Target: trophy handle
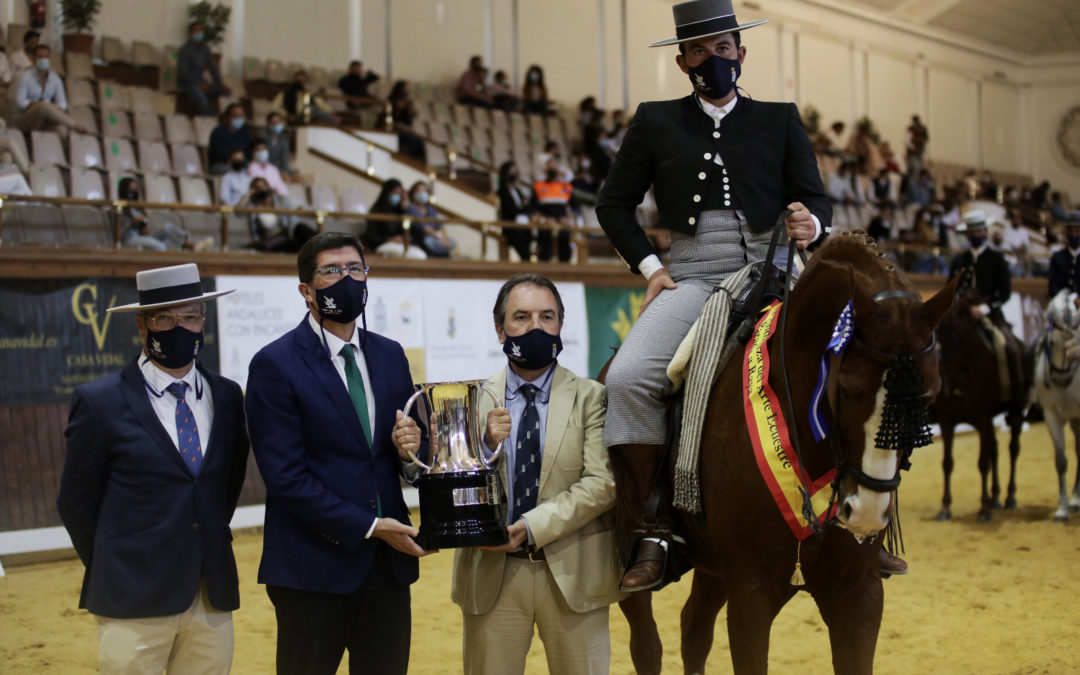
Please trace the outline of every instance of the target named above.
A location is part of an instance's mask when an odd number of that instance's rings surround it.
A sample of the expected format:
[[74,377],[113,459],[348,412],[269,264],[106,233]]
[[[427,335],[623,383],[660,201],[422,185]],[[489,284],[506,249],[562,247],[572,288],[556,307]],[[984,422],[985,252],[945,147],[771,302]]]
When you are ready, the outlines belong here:
[[[501,453],[506,440],[498,442],[496,449],[492,453],[490,460],[485,457],[482,449],[480,452],[480,458],[486,469],[491,469],[491,466]],[[504,407],[502,402],[496,393],[487,386],[482,384],[481,386],[484,392],[488,394],[492,399],[497,407]]]
[[[423,392],[423,388],[419,388],[407,401],[403,410],[403,416],[407,417],[415,401]],[[431,471],[433,467],[424,463],[415,456],[411,451],[407,451],[407,453],[414,464],[422,468],[427,472]]]

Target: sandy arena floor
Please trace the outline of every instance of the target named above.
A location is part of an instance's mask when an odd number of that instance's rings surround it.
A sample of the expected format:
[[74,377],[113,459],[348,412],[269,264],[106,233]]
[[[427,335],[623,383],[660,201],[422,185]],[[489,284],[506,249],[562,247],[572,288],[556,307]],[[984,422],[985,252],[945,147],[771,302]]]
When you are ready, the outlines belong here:
[[[1080,515],[1066,524],[1050,522],[1056,502],[1056,481],[1051,443],[1043,425],[1037,425],[1024,435],[1019,470],[1018,511],[996,512],[992,524],[975,523],[979,495],[975,437],[967,433],[958,440],[952,523],[934,522],[941,498],[941,444],[919,451],[901,489],[905,535],[912,575],[887,581],[885,614],[875,662],[879,673],[1080,673]],[[7,569],[8,576],[0,578],[0,673],[90,673],[96,670],[96,632],[93,618],[76,607],[82,567],[78,560]],[[449,600],[451,554],[441,553],[422,560],[420,581],[413,587],[414,634],[411,664],[413,673],[460,673],[460,612]],[[235,615],[236,643],[235,673],[273,673],[275,624],[271,605],[255,579],[261,544],[259,535],[238,536],[235,546],[240,568],[242,607]],[[822,673],[831,671],[827,633],[808,594],[800,594],[780,613],[772,632],[771,664],[774,673]],[[678,614],[690,586],[688,579],[660,593],[655,601],[665,647],[666,672],[682,672],[678,652]],[[611,613],[612,673],[631,673],[627,624],[616,608]],[[722,612],[709,664],[711,672],[730,672],[725,617]],[[538,638],[529,657],[528,673],[547,672]],[[1075,471],[1075,456],[1069,451],[1070,485]]]

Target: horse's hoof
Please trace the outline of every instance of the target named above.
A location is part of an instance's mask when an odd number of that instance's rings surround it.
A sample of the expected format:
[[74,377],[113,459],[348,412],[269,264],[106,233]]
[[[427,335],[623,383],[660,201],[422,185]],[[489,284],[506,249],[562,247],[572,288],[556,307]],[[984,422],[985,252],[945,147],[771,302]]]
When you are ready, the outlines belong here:
[[1005,503],[1005,510],[1016,510],[1018,507],[1017,500],[1013,497],[1009,497]]
[[1069,508],[1069,513],[1075,514],[1080,513],[1080,503],[1070,503]]
[[940,522],[951,520],[951,513],[949,510],[943,509],[936,515],[936,520]]
[[994,499],[991,504],[991,509],[1001,509],[1002,505],[1000,499]]
[[991,514],[988,512],[979,512],[977,516],[977,522],[982,523],[986,523],[991,522],[992,518]]
[[1058,509],[1055,513],[1053,517],[1053,522],[1067,522],[1068,518],[1068,512],[1064,509]]

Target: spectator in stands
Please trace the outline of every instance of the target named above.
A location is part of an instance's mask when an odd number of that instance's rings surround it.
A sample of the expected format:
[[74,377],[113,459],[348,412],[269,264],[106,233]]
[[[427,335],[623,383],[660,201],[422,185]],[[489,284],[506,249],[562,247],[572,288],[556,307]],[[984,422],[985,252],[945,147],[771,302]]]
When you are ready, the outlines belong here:
[[1008,212],[1009,225],[1003,232],[1001,248],[1010,267],[1013,276],[1024,276],[1028,267],[1026,257],[1030,249],[1030,235],[1024,224],[1022,216],[1018,210],[1011,208]]
[[[404,257],[412,259],[426,259],[427,255],[422,248],[410,240],[407,248],[402,220],[369,220],[364,237],[364,243],[384,257]],[[391,178],[384,182],[382,189],[369,213],[402,218],[407,215],[408,196],[400,180]]]
[[1037,208],[1043,209],[1048,208],[1048,198],[1050,194],[1050,185],[1049,181],[1044,180],[1030,192],[1030,203]]
[[602,125],[604,116],[603,111],[598,108],[596,100],[594,96],[588,96],[579,103],[579,116],[578,120],[580,128],[583,130],[595,125]]
[[4,136],[7,126],[3,118],[0,118],[0,158],[2,160],[5,153],[10,156],[10,160],[3,160],[5,164],[10,163],[15,165],[24,174],[28,175],[30,169],[28,160],[25,156],[20,146],[10,139]]
[[587,169],[592,178],[590,191],[596,193],[609,172],[616,154],[612,146],[608,131],[600,126],[593,126],[585,129],[584,140],[584,150],[588,165],[582,164],[582,168]]
[[932,202],[936,193],[936,186],[932,177],[928,170],[924,168],[920,170],[915,181],[909,186],[908,195],[908,199],[909,203],[917,204],[923,207],[928,207]]
[[913,115],[911,123],[908,128],[905,140],[906,158],[907,171],[910,176],[917,176],[924,166],[924,156],[928,139],[928,130],[922,123],[918,115]]
[[997,195],[998,185],[994,180],[990,171],[984,170],[979,181],[979,190],[981,198],[989,200],[997,200]]
[[[128,205],[121,212],[121,243],[126,247],[147,250],[163,251],[170,248],[183,250],[200,251],[208,250],[213,244],[213,239],[209,238],[195,243],[190,234],[182,228],[171,221],[162,222],[158,229],[151,232],[146,213],[142,208]],[[138,202],[142,200],[137,180],[132,177],[124,177],[118,183],[118,195],[121,200],[129,202]]]
[[1049,205],[1049,210],[1052,217],[1055,221],[1064,222],[1067,218],[1067,214],[1064,207],[1063,198],[1060,191],[1055,191],[1051,193]]
[[[500,166],[498,191],[499,203],[499,220],[524,225],[529,224],[532,211],[532,197],[525,188],[519,185],[519,169],[514,161],[506,161]],[[536,231],[532,229],[518,228],[504,228],[502,232],[508,242],[517,252],[523,261],[529,261],[536,246]]]
[[291,166],[291,149],[288,135],[285,129],[284,119],[279,112],[272,112],[267,115],[266,122],[266,143],[269,154],[269,162],[278,169],[283,179],[287,182],[293,182],[299,179]]
[[[257,250],[271,252],[297,252],[304,243],[317,233],[317,229],[305,222],[298,221],[295,216],[288,214],[264,213],[252,213],[247,216],[252,240],[251,247]],[[275,193],[268,181],[262,177],[257,177],[251,180],[249,188],[236,205],[287,210],[296,208],[286,195]]]
[[842,216],[848,229],[858,229],[862,224],[860,213],[861,201],[859,193],[856,188],[857,183],[854,174],[855,162],[846,162],[841,164],[837,171],[829,175],[826,182],[826,191],[833,204],[838,206],[833,210],[836,216]]
[[277,95],[272,103],[273,109],[282,113],[290,124],[307,124],[314,120],[333,125],[339,124],[339,119],[322,99],[307,91],[307,74],[305,70],[299,70],[294,73],[292,81],[289,87]]
[[394,85],[388,98],[390,104],[393,122],[399,127],[399,145],[400,149],[414,159],[424,161],[425,155],[425,148],[423,140],[412,132],[412,126],[417,114],[409,89],[408,84],[405,80],[398,80]]
[[17,82],[20,75],[24,72],[34,67],[34,60],[35,50],[40,38],[40,33],[35,30],[27,30],[23,37],[23,46],[22,50],[15,51],[9,57],[9,66],[12,72],[13,82]]
[[431,187],[426,181],[417,181],[409,190],[409,202],[406,208],[407,212],[414,217],[410,230],[412,243],[420,246],[429,257],[446,259],[457,244],[449,236],[441,222],[430,220],[440,218],[439,214],[431,202]]
[[623,136],[624,136],[628,127],[625,120],[625,111],[621,110],[614,110],[611,115],[612,123],[607,133],[608,137],[612,140],[612,144],[614,147],[614,152],[616,152]]
[[209,172],[214,175],[222,175],[228,171],[231,163],[230,157],[235,151],[239,150],[244,153],[248,152],[252,142],[250,129],[246,123],[244,108],[240,103],[232,103],[226,110],[219,123],[211,133],[207,150],[209,163]]
[[844,134],[846,126],[844,122],[838,120],[833,122],[829,129],[824,135],[826,142],[826,146],[824,152],[826,155],[844,160],[848,159],[844,150],[846,146],[844,138]]
[[219,198],[223,205],[235,206],[249,190],[252,177],[247,173],[248,163],[243,151],[236,149],[229,154],[229,169],[221,178]]
[[1049,264],[1048,285],[1049,297],[1053,298],[1061,291],[1080,292],[1080,220],[1066,222],[1064,227],[1065,239],[1065,246],[1052,254]]
[[[563,225],[571,225],[570,204],[573,194],[573,188],[569,181],[563,177],[562,173],[554,164],[550,164],[545,171],[542,179],[536,181],[533,186],[533,203],[535,211],[541,216],[541,222],[551,222]],[[552,254],[552,230],[543,230],[538,232],[537,239],[538,246],[537,259],[542,262],[550,261]],[[569,229],[560,229],[557,236],[558,242],[558,258],[560,262],[569,262],[572,254]]]
[[11,66],[4,47],[0,44],[0,88],[5,90],[14,82],[15,73]]
[[251,161],[247,168],[248,174],[251,178],[264,178],[273,190],[280,195],[287,195],[288,191],[281,174],[277,167],[270,162],[270,155],[267,143],[264,139],[259,138],[254,141],[251,150]]
[[[348,73],[339,79],[338,86],[343,95],[353,97],[367,98],[371,96],[368,89],[370,85],[379,80],[379,76],[370,70],[365,70],[361,61],[355,60],[350,63]],[[350,100],[345,102],[350,110],[359,110],[363,104]]]
[[34,68],[23,72],[19,79],[15,98],[17,114],[13,124],[24,132],[39,131],[55,131],[63,137],[67,137],[72,129],[80,133],[87,131],[66,113],[68,106],[64,86],[60,76],[51,70],[51,50],[47,45],[39,44],[35,47],[35,60]]
[[481,56],[472,56],[469,61],[469,67],[460,77],[456,92],[456,100],[460,103],[485,107],[490,107],[492,103],[491,97],[486,84],[487,69],[484,67]]
[[525,113],[549,114],[550,104],[543,71],[540,66],[535,64],[530,66],[526,72],[522,95]]
[[880,216],[887,227],[891,226],[897,205],[897,197],[894,190],[889,168],[882,167],[874,178],[871,185],[874,203],[878,209]]
[[[180,48],[177,55],[177,85],[186,98],[194,104],[198,115],[211,115],[216,113],[218,97],[231,94],[231,90],[223,84],[221,73],[206,42],[203,26],[197,22],[192,22],[188,29],[189,38]],[[210,81],[205,80],[207,71],[210,75]]]
[[570,183],[574,178],[574,173],[567,163],[564,161],[561,148],[557,141],[548,141],[544,147],[544,151],[536,156],[536,170],[535,175],[544,176],[549,167],[553,167],[558,170],[560,179]]
[[518,110],[522,104],[522,98],[519,92],[512,85],[505,70],[500,70],[495,73],[493,82],[490,89],[493,104],[496,108],[510,112]]

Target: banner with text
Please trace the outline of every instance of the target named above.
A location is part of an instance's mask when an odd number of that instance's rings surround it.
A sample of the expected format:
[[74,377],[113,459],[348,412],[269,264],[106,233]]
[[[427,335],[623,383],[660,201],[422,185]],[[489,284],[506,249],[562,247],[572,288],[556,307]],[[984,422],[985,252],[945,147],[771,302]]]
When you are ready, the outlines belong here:
[[[122,368],[135,358],[142,346],[132,313],[106,313],[107,308],[137,301],[134,279],[102,278],[73,279],[0,279],[0,406],[35,405],[68,401],[75,386],[98,378]],[[206,348],[200,355],[201,363],[212,369],[218,369],[215,303],[207,303]],[[213,280],[203,280],[204,289],[214,289]]]
[[588,376],[595,379],[605,364],[614,355],[614,350],[622,344],[641,312],[641,307],[645,294],[645,288],[586,288],[586,302],[589,312],[589,341]]

